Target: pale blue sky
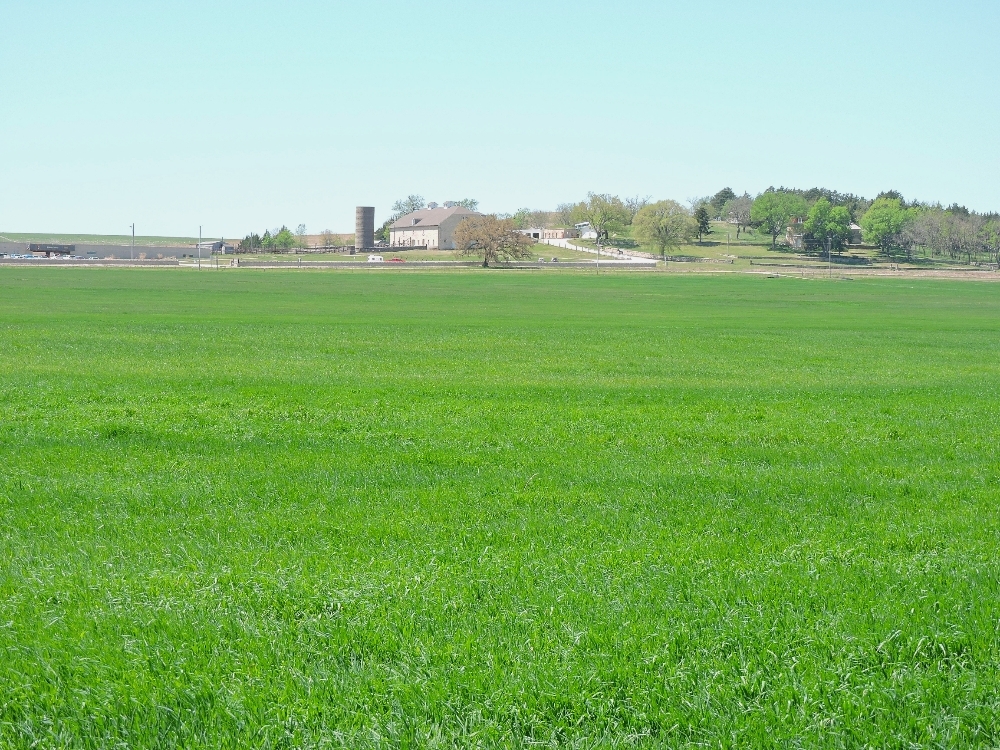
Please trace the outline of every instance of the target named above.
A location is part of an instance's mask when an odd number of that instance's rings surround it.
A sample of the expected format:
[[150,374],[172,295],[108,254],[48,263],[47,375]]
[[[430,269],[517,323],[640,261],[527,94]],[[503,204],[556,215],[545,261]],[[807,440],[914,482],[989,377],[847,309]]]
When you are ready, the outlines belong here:
[[592,191],[684,199],[728,186],[756,193],[770,185],[823,186],[870,196],[890,187],[925,200],[956,201],[980,210],[1000,209],[1000,49],[998,0],[810,3],[773,1],[720,2],[412,2],[212,2],[76,2],[0,0],[0,230],[125,233],[133,220],[142,234],[176,234],[237,235],[283,224],[351,232],[355,204],[375,205],[381,221],[394,199],[415,192],[437,202],[475,196],[490,211],[553,207]]

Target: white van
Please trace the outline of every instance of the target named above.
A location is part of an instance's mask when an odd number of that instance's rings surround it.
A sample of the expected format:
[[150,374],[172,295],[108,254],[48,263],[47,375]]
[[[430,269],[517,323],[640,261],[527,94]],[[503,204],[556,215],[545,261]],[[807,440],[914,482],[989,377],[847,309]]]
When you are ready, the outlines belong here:
[[384,262],[383,256],[379,255],[369,254],[367,260],[368,263],[380,263]]

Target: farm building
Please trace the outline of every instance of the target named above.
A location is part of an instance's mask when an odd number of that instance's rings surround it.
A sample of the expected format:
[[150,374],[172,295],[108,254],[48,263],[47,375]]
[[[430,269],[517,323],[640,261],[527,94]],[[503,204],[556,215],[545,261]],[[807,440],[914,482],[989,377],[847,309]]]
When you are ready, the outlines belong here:
[[577,237],[578,233],[572,229],[558,228],[554,229],[535,227],[518,231],[535,240],[558,239],[565,239]]
[[[789,221],[786,231],[785,241],[791,248],[802,250],[805,246],[805,219],[798,217],[792,217]],[[862,244],[862,230],[860,226],[852,222],[850,225],[850,238],[847,243],[850,245],[858,245]]]
[[425,247],[435,249],[454,249],[453,233],[461,221],[467,218],[482,215],[458,205],[447,207],[437,207],[423,209],[404,215],[391,225],[390,232],[390,246],[402,248],[409,247]]

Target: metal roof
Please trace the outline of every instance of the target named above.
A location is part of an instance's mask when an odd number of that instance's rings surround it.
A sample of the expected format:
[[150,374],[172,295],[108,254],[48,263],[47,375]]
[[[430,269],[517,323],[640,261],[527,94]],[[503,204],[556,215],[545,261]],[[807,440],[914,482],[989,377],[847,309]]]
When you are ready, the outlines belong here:
[[476,216],[480,214],[461,206],[454,206],[449,208],[422,209],[402,216],[392,224],[391,229],[407,229],[431,227],[439,227],[442,221],[455,215]]

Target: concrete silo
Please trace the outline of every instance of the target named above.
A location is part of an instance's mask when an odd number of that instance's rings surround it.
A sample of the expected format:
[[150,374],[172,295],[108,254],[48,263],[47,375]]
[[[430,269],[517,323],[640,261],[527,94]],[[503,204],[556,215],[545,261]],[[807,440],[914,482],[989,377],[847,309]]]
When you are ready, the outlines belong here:
[[375,243],[374,236],[374,207],[358,206],[356,210],[355,245],[356,250],[361,251],[374,248]]

